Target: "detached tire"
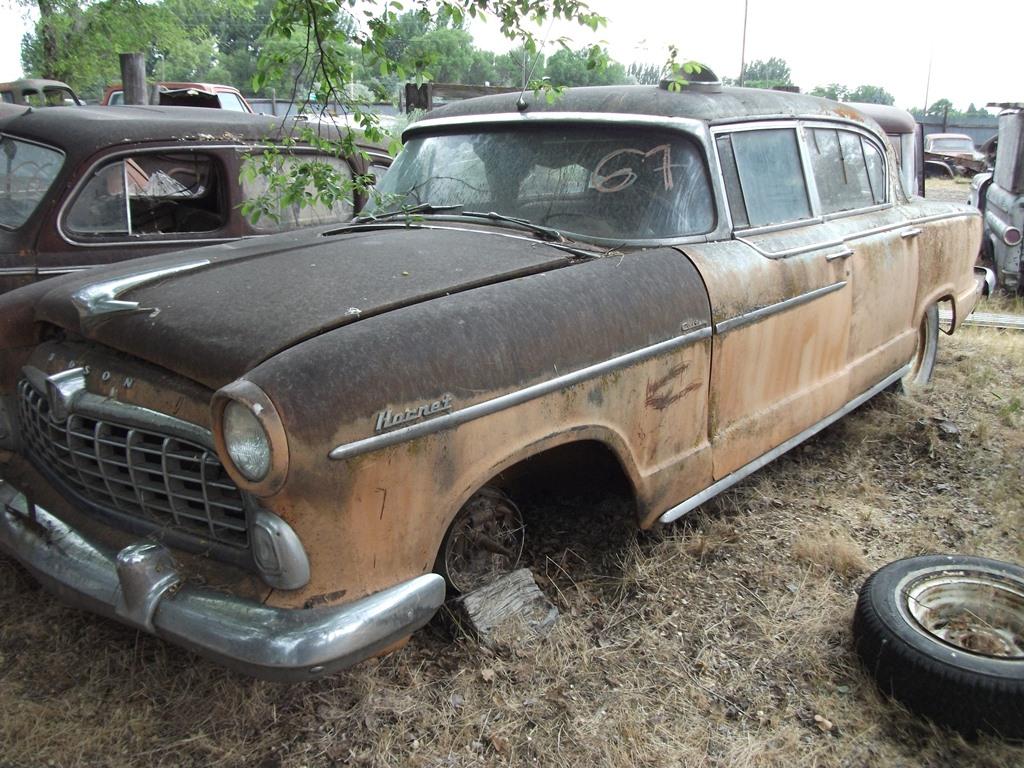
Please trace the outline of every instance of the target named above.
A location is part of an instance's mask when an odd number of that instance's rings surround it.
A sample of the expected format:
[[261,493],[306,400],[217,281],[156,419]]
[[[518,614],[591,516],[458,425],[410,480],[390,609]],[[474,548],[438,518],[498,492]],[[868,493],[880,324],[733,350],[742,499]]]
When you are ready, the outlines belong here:
[[882,690],[918,713],[971,737],[983,731],[1016,740],[1024,739],[1024,567],[979,557],[937,555],[911,558],[890,563],[871,575],[860,590],[853,627],[857,653]]

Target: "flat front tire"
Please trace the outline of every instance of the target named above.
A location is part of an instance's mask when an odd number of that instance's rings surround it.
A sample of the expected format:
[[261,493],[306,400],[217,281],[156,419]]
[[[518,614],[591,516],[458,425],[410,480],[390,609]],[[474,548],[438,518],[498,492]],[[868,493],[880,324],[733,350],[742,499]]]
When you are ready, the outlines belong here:
[[868,578],[859,593],[853,628],[858,655],[883,692],[906,705],[909,709],[971,737],[982,731],[1017,740],[1024,738],[1024,568],[1010,563],[962,555],[934,555],[904,559],[888,564]]

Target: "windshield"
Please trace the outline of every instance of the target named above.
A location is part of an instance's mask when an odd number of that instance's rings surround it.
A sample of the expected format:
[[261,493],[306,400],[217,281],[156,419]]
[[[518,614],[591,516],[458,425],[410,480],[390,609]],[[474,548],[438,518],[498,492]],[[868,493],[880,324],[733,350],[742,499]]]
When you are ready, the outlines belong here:
[[18,140],[8,136],[0,136],[0,226],[11,229],[21,226],[31,215],[43,199],[62,166],[63,154],[56,150]]
[[366,212],[374,214],[427,204],[433,207],[458,206],[468,211],[494,212],[585,237],[620,240],[659,239],[707,233],[714,228],[715,212],[702,150],[694,141],[678,133],[644,128],[575,123],[571,125],[519,125],[461,133],[412,138],[377,187],[383,199]]
[[932,151],[955,152],[962,152],[971,153],[975,149],[973,143],[970,139],[966,138],[954,138],[940,139],[932,141],[930,146]]

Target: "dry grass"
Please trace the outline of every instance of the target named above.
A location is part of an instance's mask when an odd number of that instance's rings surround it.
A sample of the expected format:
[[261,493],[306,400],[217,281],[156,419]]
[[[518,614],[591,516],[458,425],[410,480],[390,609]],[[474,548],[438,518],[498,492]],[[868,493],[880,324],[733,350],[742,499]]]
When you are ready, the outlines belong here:
[[850,620],[857,590],[866,573],[898,557],[934,551],[965,552],[1024,562],[1022,543],[1024,334],[970,328],[943,342],[935,385],[912,399],[883,395],[704,508],[685,523],[646,535],[628,526],[629,504],[613,498],[551,500],[529,511],[532,540],[529,565],[564,615],[551,637],[534,645],[505,644],[490,652],[438,623],[421,632],[404,651],[328,679],[289,687],[244,679],[154,639],[60,606],[9,561],[0,560],[0,765],[58,765],[433,766],[520,765],[577,766],[1007,766],[1024,764],[1024,750],[989,738],[972,744],[912,716],[880,696],[851,651]]

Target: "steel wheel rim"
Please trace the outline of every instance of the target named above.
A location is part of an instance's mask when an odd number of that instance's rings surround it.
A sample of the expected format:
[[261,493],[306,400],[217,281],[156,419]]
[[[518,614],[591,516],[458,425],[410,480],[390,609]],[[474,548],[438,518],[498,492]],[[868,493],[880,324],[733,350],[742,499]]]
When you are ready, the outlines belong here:
[[1024,661],[1024,585],[994,573],[967,569],[954,571],[945,571],[920,578],[901,589],[901,607],[913,627],[929,638],[970,654],[1003,660]]
[[505,495],[497,491],[483,490],[466,503],[453,523],[446,541],[442,559],[444,574],[452,587],[460,593],[469,592],[486,584],[497,576],[514,570],[520,560],[524,546],[524,524],[518,507]]

